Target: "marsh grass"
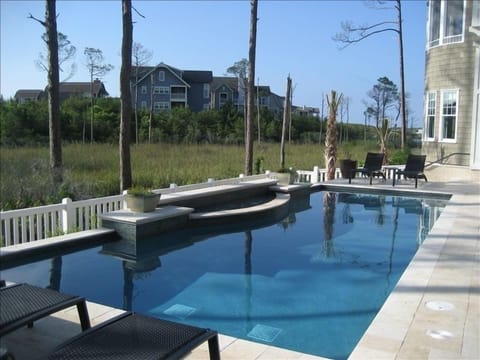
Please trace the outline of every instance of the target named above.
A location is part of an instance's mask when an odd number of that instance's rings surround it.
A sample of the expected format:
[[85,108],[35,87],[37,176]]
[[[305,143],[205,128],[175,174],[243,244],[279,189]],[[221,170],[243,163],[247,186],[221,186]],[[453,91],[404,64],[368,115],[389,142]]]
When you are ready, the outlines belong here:
[[[64,185],[58,189],[53,189],[48,169],[48,148],[40,147],[2,148],[0,152],[0,163],[1,177],[0,181],[1,209],[6,210],[59,202],[64,197],[70,197],[74,200],[119,194],[119,161],[118,146],[109,144],[70,144],[63,147],[64,177]],[[131,150],[133,185],[155,188],[167,187],[172,183],[181,185],[204,182],[209,178],[222,179],[235,177],[244,172],[244,146],[169,144],[132,145]],[[286,144],[285,166],[308,170],[315,166],[324,167],[323,155],[324,147],[318,144]],[[276,171],[280,166],[280,145],[273,143],[261,143],[254,146],[254,159],[261,173],[267,170]],[[359,160],[363,160],[366,152],[376,148],[375,143],[368,146],[350,146],[349,151]]]

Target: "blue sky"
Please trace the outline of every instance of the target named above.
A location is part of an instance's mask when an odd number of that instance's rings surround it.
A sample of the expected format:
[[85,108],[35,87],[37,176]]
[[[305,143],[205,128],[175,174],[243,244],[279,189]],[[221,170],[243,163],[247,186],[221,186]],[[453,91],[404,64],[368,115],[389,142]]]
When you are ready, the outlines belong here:
[[[341,22],[347,20],[360,24],[372,24],[379,21],[396,19],[396,11],[372,9],[363,1],[330,0],[260,0],[258,8],[256,75],[262,85],[269,85],[272,91],[283,96],[285,92],[287,74],[292,76],[294,105],[321,107],[322,95],[334,89],[349,97],[349,122],[363,122],[366,94],[379,77],[386,76],[400,86],[398,39],[394,31],[380,34],[342,50],[331,38],[341,30]],[[250,2],[246,0],[188,1],[132,0],[133,5],[145,18],[134,13],[134,40],[153,52],[152,65],[162,62],[184,70],[212,70],[215,77],[225,75],[227,68],[240,59],[248,57]],[[1,95],[6,99],[13,97],[17,89],[43,89],[47,82],[46,73],[39,70],[35,64],[41,52],[47,52],[41,37],[44,28],[38,23],[26,17],[30,14],[43,20],[46,1],[0,0]],[[122,25],[121,24],[121,1],[87,1],[57,0],[58,31],[63,32],[77,49],[77,72],[70,81],[90,81],[83,51],[86,47],[101,49],[106,62],[115,67],[103,80],[111,96],[119,96],[119,81]],[[403,0],[406,89],[410,96],[410,106],[415,125],[420,126],[422,119],[425,52],[426,0]]]

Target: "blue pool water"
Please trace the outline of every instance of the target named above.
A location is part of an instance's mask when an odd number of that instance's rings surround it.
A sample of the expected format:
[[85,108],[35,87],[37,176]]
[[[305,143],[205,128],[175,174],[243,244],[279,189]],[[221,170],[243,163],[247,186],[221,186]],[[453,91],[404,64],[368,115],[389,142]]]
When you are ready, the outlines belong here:
[[317,192],[298,204],[286,219],[264,219],[264,224],[231,224],[216,228],[178,232],[142,240],[136,245],[123,241],[108,243],[101,246],[31,263],[2,271],[2,278],[10,281],[25,282],[84,296],[91,301],[171,320],[214,329],[224,334],[334,359],[347,358],[395,285],[444,205],[443,201],[373,195]]

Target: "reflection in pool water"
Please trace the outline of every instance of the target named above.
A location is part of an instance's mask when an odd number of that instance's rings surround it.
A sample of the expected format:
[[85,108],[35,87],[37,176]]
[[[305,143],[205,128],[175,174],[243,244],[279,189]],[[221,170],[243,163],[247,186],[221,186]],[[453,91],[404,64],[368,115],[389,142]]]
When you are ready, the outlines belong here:
[[305,202],[294,204],[293,211],[283,219],[257,219],[248,224],[223,224],[217,227],[188,229],[133,242],[125,241],[111,242],[98,247],[2,271],[2,277],[11,281],[26,282],[84,296],[91,301],[195,325],[213,328],[224,334],[331,358],[347,358],[405,269],[444,205],[443,201],[360,194],[318,192],[311,195]]

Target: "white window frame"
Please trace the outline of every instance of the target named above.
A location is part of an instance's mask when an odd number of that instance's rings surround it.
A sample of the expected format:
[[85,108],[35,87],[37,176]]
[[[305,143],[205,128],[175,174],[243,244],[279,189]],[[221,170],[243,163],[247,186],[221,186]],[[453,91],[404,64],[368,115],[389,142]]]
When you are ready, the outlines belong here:
[[159,78],[158,78],[160,82],[166,81],[165,80],[165,71],[161,70],[160,70],[158,74],[159,76]]
[[170,103],[168,102],[160,101],[158,102],[154,102],[154,112],[157,112],[170,110]]
[[[432,48],[438,46],[463,42],[464,40],[466,17],[466,0],[463,0],[462,29],[461,34],[449,36],[446,36],[447,27],[446,23],[447,19],[446,13],[448,0],[429,0],[428,16],[427,27],[427,39],[426,43],[428,48]],[[438,1],[440,2],[439,27],[439,38],[433,41],[430,41],[431,23],[432,19],[431,14],[431,4]]]
[[[440,114],[439,141],[447,143],[456,143],[458,126],[459,102],[459,89],[445,89],[441,91],[441,101]],[[455,114],[445,114],[444,111],[445,95],[448,93],[455,93],[456,100],[455,109]],[[444,128],[445,118],[450,116],[454,117],[455,124],[454,129],[454,138],[444,138]]]
[[170,94],[170,87],[166,86],[162,86],[160,87],[159,88],[159,94],[166,95]]
[[[437,99],[437,91],[430,91],[426,93],[425,104],[425,121],[424,136],[424,140],[429,141],[435,141],[435,124],[437,121],[436,111]],[[430,128],[432,131],[433,137],[429,136]],[[430,124],[430,119],[433,119],[433,124]]]
[[[222,106],[226,104],[229,100],[228,93],[226,92],[220,92],[219,95],[219,105]],[[225,97],[225,99],[222,99],[223,94]]]
[[147,87],[146,85],[142,85],[141,88],[141,94],[147,94]]
[[143,109],[147,109],[147,101],[141,101],[140,108]]
[[210,84],[206,83],[204,83],[203,86],[203,95],[204,99],[209,99],[210,95]]
[[474,27],[479,27],[480,25],[480,1],[473,1],[472,6],[472,15],[471,26]]

